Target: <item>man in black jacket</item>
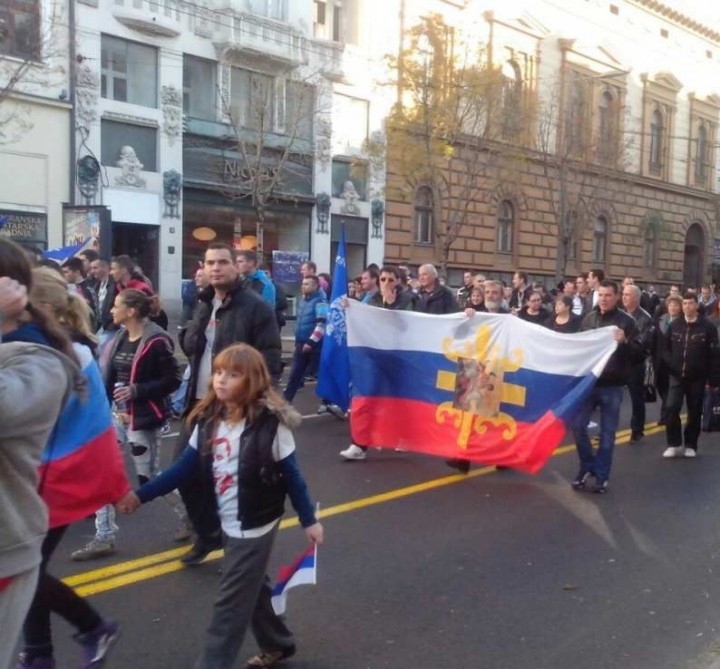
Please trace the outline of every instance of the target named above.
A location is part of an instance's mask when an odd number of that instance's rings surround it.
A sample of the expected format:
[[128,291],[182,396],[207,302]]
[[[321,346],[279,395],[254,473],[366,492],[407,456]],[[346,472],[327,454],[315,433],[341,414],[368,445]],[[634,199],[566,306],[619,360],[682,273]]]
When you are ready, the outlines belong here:
[[[634,319],[626,313],[618,309],[618,286],[613,280],[602,280],[597,289],[597,306],[582,320],[581,331],[613,326],[617,328],[613,336],[618,344],[585,403],[576,416],[572,428],[580,463],[580,469],[571,486],[577,490],[584,488],[589,476],[595,477],[594,492],[605,494],[607,490],[623,393],[623,387],[627,382],[632,367],[644,358],[643,346]],[[593,411],[597,406],[600,414],[600,444],[596,455],[593,450],[588,432],[588,424]]]
[[419,269],[419,282],[420,280],[419,300],[417,306],[417,311],[430,314],[445,314],[454,313],[459,311],[458,305],[454,295],[450,289],[440,284],[436,268],[430,264],[424,264]]
[[[205,253],[204,270],[210,285],[199,293],[197,309],[180,338],[180,345],[188,357],[191,371],[185,405],[186,415],[207,392],[212,376],[212,362],[216,354],[233,343],[248,343],[263,354],[271,376],[278,380],[281,372],[281,338],[274,311],[254,290],[244,288],[236,267],[234,252],[228,245],[213,242]],[[179,489],[197,534],[195,545],[181,560],[188,565],[199,564],[211,551],[220,547],[220,527],[213,494],[208,494],[199,480],[194,480]],[[178,443],[183,448],[187,441],[181,433]]]
[[630,444],[635,443],[644,437],[644,427],[646,414],[645,407],[645,381],[647,360],[653,349],[655,328],[651,315],[640,306],[641,292],[635,284],[626,284],[622,292],[622,302],[624,310],[634,318],[645,350],[645,355],[643,359],[633,366],[628,379],[628,388],[632,404],[631,431]]
[[[667,458],[682,457],[696,457],[701,425],[703,397],[706,385],[716,389],[720,383],[720,351],[716,326],[700,315],[697,293],[687,291],[683,296],[682,306],[683,316],[672,321],[667,331],[665,355],[670,375],[667,403],[666,436],[668,446],[662,456]],[[687,405],[687,419],[683,435],[680,415],[684,399]]]

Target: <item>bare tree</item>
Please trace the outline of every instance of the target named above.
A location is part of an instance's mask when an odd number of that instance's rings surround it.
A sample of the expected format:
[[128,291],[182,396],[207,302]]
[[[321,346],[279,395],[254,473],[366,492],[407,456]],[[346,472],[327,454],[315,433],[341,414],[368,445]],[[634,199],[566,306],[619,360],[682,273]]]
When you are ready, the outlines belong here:
[[60,59],[67,56],[67,43],[64,37],[67,21],[63,4],[58,0],[50,4],[45,20],[39,14],[23,13],[22,22],[10,11],[0,19],[0,144],[12,143],[32,127],[32,121],[27,112],[17,104],[17,98],[24,93],[38,93],[61,80],[66,74],[66,63],[59,63]]
[[[390,194],[412,202],[418,187],[430,188],[433,194],[435,228],[434,239],[421,239],[416,236],[415,242],[434,242],[442,271],[446,271],[454,245],[473,216],[478,201],[483,200],[491,185],[510,177],[522,155],[508,140],[511,136],[514,143],[523,144],[525,110],[513,82],[508,81],[501,71],[488,62],[483,48],[462,42],[439,15],[431,15],[406,33],[407,47],[397,57],[389,59],[391,68],[397,72],[398,101],[387,121],[387,140],[388,170],[392,174]],[[384,147],[370,147],[368,151],[371,155]]]
[[315,120],[319,114],[317,77],[279,80],[271,76],[240,69],[232,69],[231,82],[232,97],[221,91],[222,114],[229,128],[226,144],[227,150],[239,155],[240,161],[225,161],[222,194],[230,199],[248,201],[256,216],[257,256],[262,259],[264,244],[264,226],[269,205],[278,198],[290,199],[306,186],[308,191],[311,184],[311,168],[314,151],[313,139]]
[[548,88],[537,112],[537,134],[534,158],[540,164],[545,184],[544,190],[550,205],[553,223],[547,225],[548,233],[556,235],[557,243],[555,278],[558,282],[565,276],[568,262],[576,258],[580,242],[590,222],[590,209],[595,202],[608,200],[612,183],[617,181],[628,164],[632,140],[624,138],[623,128],[627,110],[622,107],[620,93],[612,93],[606,77],[590,76],[570,71],[565,79]]

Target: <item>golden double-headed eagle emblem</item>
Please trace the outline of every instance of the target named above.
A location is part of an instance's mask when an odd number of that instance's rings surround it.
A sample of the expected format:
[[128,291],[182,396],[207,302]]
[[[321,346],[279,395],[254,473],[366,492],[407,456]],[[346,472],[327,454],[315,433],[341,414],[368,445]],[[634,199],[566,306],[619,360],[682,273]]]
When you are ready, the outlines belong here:
[[456,372],[441,371],[437,373],[436,387],[454,393],[454,401],[441,403],[436,410],[436,421],[441,424],[451,419],[459,430],[457,444],[461,449],[466,449],[473,431],[480,435],[484,434],[491,428],[503,430],[501,435],[504,440],[510,440],[516,435],[517,425],[513,417],[499,410],[501,403],[524,406],[526,391],[524,387],[504,381],[504,373],[517,371],[523,363],[523,352],[519,349],[512,351],[508,357],[502,355],[501,345],[492,342],[492,330],[490,326],[479,326],[474,340],[458,343],[450,337],[443,339],[442,345],[444,357],[458,364]]

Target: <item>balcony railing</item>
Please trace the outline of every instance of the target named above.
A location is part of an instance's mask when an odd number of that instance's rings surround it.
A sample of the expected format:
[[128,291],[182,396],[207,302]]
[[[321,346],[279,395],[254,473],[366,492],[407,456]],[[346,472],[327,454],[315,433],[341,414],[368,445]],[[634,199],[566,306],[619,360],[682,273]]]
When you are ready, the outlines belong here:
[[225,14],[230,20],[224,21],[214,40],[217,46],[227,51],[234,51],[240,54],[255,55],[274,60],[286,66],[295,67],[308,63],[307,41],[303,34],[287,24],[242,12],[235,11]]
[[180,35],[182,30],[181,21],[180,2],[176,0],[114,0],[113,15],[118,21],[131,28],[144,34],[174,37]]

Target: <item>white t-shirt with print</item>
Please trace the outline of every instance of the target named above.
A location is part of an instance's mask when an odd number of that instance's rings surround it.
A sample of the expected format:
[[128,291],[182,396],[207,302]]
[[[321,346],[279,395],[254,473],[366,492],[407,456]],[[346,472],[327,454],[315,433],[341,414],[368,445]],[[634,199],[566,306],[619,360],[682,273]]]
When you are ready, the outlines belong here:
[[[238,464],[240,437],[245,427],[245,419],[232,425],[224,421],[220,422],[213,438],[213,462],[212,467],[215,492],[217,498],[219,515],[223,531],[230,537],[239,538],[255,538],[266,534],[278,523],[279,519],[260,527],[244,531],[238,518]],[[277,462],[287,457],[295,451],[295,444],[293,435],[289,428],[280,422],[272,448],[272,457]],[[198,448],[198,429],[196,425],[189,442],[190,447]]]
[[216,313],[222,302],[219,298],[214,298],[212,304],[212,310],[208,324],[205,330],[206,345],[199,365],[196,389],[196,398],[200,399],[206,396],[212,372],[212,350],[214,342],[216,330]]

